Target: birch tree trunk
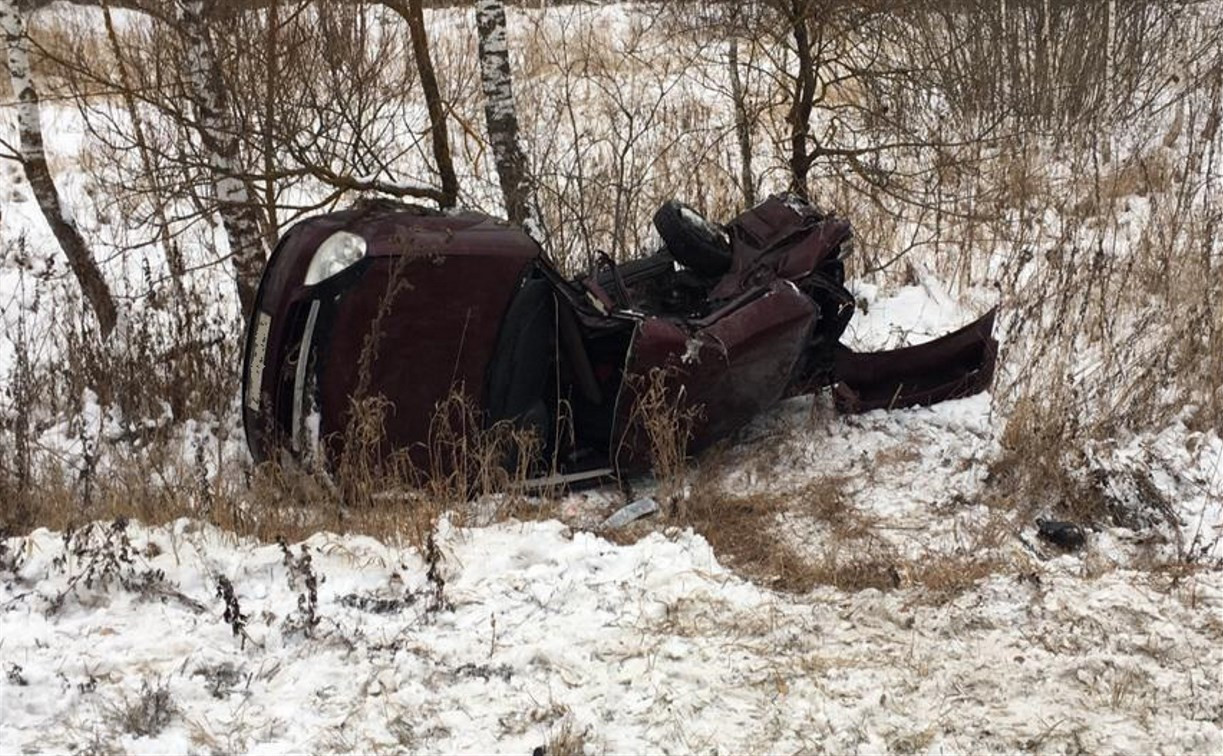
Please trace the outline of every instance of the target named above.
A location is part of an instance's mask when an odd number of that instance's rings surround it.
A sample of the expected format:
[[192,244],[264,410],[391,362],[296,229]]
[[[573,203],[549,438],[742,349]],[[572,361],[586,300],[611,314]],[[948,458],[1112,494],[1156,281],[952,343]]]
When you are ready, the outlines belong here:
[[261,214],[246,183],[239,175],[238,156],[239,144],[237,124],[233,123],[229,108],[228,95],[208,26],[204,0],[176,0],[178,31],[185,43],[185,73],[196,118],[196,126],[212,177],[219,211],[228,239],[238,295],[244,316],[249,318],[253,313],[259,280],[265,259]]
[[514,99],[508,45],[506,15],[503,0],[478,0],[475,5],[482,86],[485,97],[485,119],[508,218],[517,223],[523,223],[530,217],[529,182],[526,160],[519,141],[519,128]]
[[103,337],[109,337],[117,322],[116,306],[108,286],[78,229],[70,208],[62,202],[51,176],[44,149],[39,99],[30,67],[29,44],[23,21],[12,0],[0,0],[0,28],[3,32],[8,50],[8,63],[13,92],[17,98],[18,125],[20,146],[19,157],[37,203],[51,230],[68,259],[70,267],[97,319]]

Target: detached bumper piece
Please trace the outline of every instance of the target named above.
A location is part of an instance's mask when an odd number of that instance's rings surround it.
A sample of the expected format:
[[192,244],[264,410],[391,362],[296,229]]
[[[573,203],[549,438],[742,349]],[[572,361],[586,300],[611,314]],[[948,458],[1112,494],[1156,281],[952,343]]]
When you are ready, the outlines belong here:
[[930,404],[980,393],[990,387],[996,366],[998,343],[993,334],[997,312],[993,309],[976,321],[950,334],[920,345],[886,351],[859,353],[843,346],[837,348],[834,365],[834,401],[839,411],[851,413]]

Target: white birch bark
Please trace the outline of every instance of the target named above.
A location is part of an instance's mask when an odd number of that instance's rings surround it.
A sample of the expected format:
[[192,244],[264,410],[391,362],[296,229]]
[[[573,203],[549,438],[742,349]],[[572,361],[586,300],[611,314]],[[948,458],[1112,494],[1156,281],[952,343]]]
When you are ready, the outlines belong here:
[[260,212],[245,181],[240,176],[238,130],[229,110],[228,94],[208,25],[204,0],[176,0],[178,30],[185,44],[184,72],[195,112],[196,126],[212,177],[220,216],[227,235],[239,299],[245,316],[250,317],[253,312],[258,284],[265,258]]
[[526,159],[519,142],[518,132],[519,128],[515,105],[509,57],[505,8],[502,0],[477,0],[475,6],[482,87],[485,98],[485,118],[508,218],[519,223],[525,223],[530,217],[529,183]]
[[37,203],[51,230],[68,259],[69,265],[98,321],[103,337],[109,337],[116,324],[117,312],[112,295],[78,228],[70,208],[64,204],[54,184],[45,155],[39,98],[34,82],[29,59],[29,41],[22,18],[12,0],[0,0],[0,26],[7,46],[9,71],[13,91],[17,98],[19,142],[19,157]]

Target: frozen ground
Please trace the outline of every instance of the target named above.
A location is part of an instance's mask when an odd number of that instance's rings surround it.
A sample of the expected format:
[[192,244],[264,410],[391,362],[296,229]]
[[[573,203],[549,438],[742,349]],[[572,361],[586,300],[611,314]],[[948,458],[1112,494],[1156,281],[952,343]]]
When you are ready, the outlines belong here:
[[[226,533],[185,520],[158,529],[129,525],[132,564],[119,563],[110,589],[73,581],[113,550],[65,559],[62,536],[42,530],[17,543],[25,562],[0,587],[0,652],[7,675],[0,683],[0,752],[117,748],[132,752],[294,752],[327,750],[527,753],[567,728],[591,752],[951,751],[1218,752],[1223,746],[1223,580],[1217,571],[1177,578],[1119,569],[1084,575],[1084,562],[1068,556],[1033,564],[1031,571],[992,576],[946,605],[930,604],[917,589],[847,594],[823,588],[803,597],[769,593],[724,570],[704,540],[688,531],[655,534],[626,547],[552,521],[441,532],[446,608],[435,612],[419,554],[360,537],[319,534],[306,541],[320,585],[313,637],[301,631],[303,580],[294,581],[278,546],[236,540]],[[228,577],[248,622],[245,642],[223,621],[216,576]],[[156,722],[159,705],[167,712],[160,732],[138,737],[131,722]]]

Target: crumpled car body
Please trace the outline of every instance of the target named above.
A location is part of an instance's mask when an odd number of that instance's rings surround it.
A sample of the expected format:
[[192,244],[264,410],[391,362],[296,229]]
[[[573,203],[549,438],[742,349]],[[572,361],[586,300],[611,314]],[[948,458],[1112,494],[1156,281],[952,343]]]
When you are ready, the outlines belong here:
[[995,365],[994,312],[928,344],[883,352],[855,353],[838,341],[854,312],[854,299],[844,287],[843,259],[851,248],[851,224],[792,197],[778,195],[718,227],[680,203],[666,203],[654,219],[666,246],[654,255],[618,265],[608,260],[588,276],[563,276],[522,228],[475,212],[447,214],[382,201],[305,220],[284,234],[266,267],[246,341],[242,402],[248,444],[255,460],[298,459],[321,453],[325,461],[340,458],[357,406],[370,396],[382,403],[380,454],[401,453],[426,468],[429,440],[441,403],[457,393],[474,400],[484,427],[504,422],[537,433],[552,473],[578,473],[589,469],[640,470],[650,465],[650,437],[641,412],[651,390],[672,398],[670,407],[688,418],[688,450],[695,452],[733,433],[780,399],[831,387],[837,407],[846,412],[929,404],[978,392],[990,386]]

